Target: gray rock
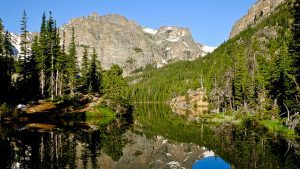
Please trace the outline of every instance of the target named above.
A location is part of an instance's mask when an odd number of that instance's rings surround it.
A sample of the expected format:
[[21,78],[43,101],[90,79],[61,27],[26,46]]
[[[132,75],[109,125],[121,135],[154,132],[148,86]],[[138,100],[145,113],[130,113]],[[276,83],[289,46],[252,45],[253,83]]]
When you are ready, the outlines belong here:
[[263,19],[268,16],[281,4],[288,0],[258,0],[250,9],[248,12],[248,14],[236,22],[232,29],[230,34],[230,38],[232,38],[244,30],[249,26],[253,25],[260,22]]

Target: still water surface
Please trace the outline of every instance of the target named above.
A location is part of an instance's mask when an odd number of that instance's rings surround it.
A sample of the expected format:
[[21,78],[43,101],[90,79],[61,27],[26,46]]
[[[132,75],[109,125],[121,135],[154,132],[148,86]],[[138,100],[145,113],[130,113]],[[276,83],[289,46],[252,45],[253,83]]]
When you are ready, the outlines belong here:
[[60,168],[75,168],[92,169],[101,168],[108,169],[112,168],[119,169],[146,169],[151,168],[174,169],[191,168],[195,169],[216,168],[266,169],[273,168],[300,169],[299,143],[299,139],[295,138],[286,139],[277,134],[269,133],[266,129],[256,126],[254,122],[243,126],[235,126],[227,124],[219,125],[209,125],[189,123],[184,118],[180,118],[170,112],[169,108],[165,105],[138,105],[133,117],[126,117],[117,119],[105,125],[101,122],[107,119],[92,120],[82,119],[78,121],[63,121],[39,120],[23,123],[13,125],[9,124],[1,124],[0,133],[0,168],[31,168],[35,169]]

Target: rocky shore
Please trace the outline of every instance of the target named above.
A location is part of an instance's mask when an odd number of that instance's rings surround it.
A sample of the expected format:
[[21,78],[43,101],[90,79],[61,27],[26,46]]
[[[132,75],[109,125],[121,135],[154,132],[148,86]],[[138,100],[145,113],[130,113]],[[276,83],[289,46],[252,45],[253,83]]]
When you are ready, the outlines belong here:
[[197,88],[199,89],[193,90],[189,89],[186,94],[185,96],[180,95],[176,97],[173,98],[169,103],[173,112],[179,115],[186,115],[190,117],[196,117],[203,113],[207,112],[209,109],[209,104],[207,100],[207,97],[205,89],[201,88]]

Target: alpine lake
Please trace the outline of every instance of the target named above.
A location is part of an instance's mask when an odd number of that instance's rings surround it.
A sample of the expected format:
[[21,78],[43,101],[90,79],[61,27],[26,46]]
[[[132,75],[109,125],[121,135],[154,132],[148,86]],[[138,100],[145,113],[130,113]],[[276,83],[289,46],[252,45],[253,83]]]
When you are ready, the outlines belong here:
[[66,168],[73,169],[77,168],[90,169],[170,169],[276,169],[300,169],[300,140],[298,136],[292,137],[285,137],[258,125],[253,120],[241,125],[236,125],[228,123],[220,124],[213,124],[190,122],[185,118],[172,113],[169,107],[163,104],[138,104],[133,115],[126,115],[113,119],[106,117],[89,119],[84,117],[74,120],[62,120],[42,118],[14,124],[1,122],[0,131],[0,168],[9,168],[16,169],[20,168],[41,169],[61,169]]

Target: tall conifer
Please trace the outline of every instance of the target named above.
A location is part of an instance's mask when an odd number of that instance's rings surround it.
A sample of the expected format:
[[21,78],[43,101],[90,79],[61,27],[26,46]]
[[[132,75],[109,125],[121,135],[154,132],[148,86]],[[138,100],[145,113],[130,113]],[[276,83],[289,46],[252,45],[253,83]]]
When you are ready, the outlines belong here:
[[45,13],[43,13],[41,26],[40,31],[39,43],[40,47],[40,55],[38,59],[38,64],[40,71],[40,82],[41,94],[44,99],[46,96],[46,59],[48,54],[47,49],[47,32],[46,17]]
[[85,86],[87,82],[87,77],[89,69],[89,64],[88,53],[88,49],[89,48],[85,47],[84,48],[81,64],[81,74],[82,78],[81,79],[83,80],[81,80],[83,84],[84,88],[86,88],[86,86]]
[[73,27],[72,29],[72,34],[71,43],[69,44],[68,53],[67,69],[69,81],[70,87],[70,95],[73,96],[74,96],[75,92],[76,82],[76,76],[78,72],[77,63],[77,56],[75,40],[75,31]]
[[41,52],[40,51],[39,41],[37,36],[35,36],[33,40],[33,43],[31,49],[31,54],[29,58],[28,73],[29,77],[28,82],[29,85],[27,87],[28,93],[29,93],[31,97],[30,99],[34,99],[35,100],[40,98],[40,89],[39,85],[40,83],[39,72],[40,72],[38,64],[38,57],[39,57]]
[[29,53],[28,46],[29,43],[28,38],[27,21],[27,15],[25,9],[23,12],[23,16],[21,20],[21,39],[20,43],[21,49],[18,59],[18,63],[17,68],[18,73],[21,75],[22,79],[22,83],[23,85],[26,84],[27,80],[27,75],[28,69],[27,71],[28,61],[28,57]]
[[87,86],[89,90],[89,92],[96,93],[100,91],[100,81],[101,79],[100,74],[100,70],[99,66],[100,66],[97,60],[97,56],[95,48],[93,49],[93,53],[92,55],[90,64],[89,69],[87,73]]

